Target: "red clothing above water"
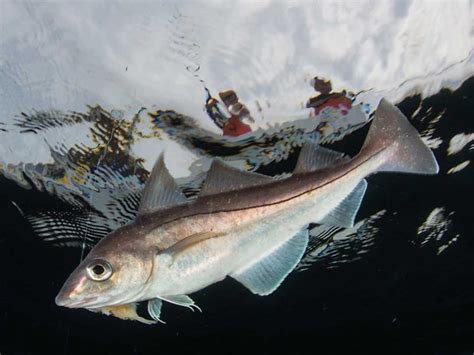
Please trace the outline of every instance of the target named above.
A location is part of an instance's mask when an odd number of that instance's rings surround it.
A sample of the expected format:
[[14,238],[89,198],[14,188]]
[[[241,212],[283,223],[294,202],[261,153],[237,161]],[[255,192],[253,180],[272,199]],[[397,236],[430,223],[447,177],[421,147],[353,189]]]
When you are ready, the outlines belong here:
[[349,112],[352,106],[352,101],[343,95],[337,96],[333,96],[328,98],[317,106],[313,106],[315,110],[315,114],[318,115],[324,108],[328,107],[332,107],[341,109],[341,112],[345,115]]
[[251,132],[251,130],[250,126],[244,123],[240,120],[239,116],[233,115],[232,115],[230,119],[226,122],[223,128],[223,132],[224,136],[239,136],[249,132]]

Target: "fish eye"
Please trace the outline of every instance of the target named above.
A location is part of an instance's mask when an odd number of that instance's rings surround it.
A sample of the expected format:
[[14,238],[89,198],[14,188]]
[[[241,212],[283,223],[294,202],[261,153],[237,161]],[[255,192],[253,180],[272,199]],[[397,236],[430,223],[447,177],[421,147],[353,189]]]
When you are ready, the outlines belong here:
[[87,267],[87,273],[89,278],[95,281],[104,281],[110,278],[113,272],[113,270],[111,264],[105,260],[94,260],[94,261],[90,263]]

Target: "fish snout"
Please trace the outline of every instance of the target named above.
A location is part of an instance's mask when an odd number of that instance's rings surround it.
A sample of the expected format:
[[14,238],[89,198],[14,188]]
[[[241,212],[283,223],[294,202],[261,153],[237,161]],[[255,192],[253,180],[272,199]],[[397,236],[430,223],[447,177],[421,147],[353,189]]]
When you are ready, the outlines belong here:
[[71,308],[76,308],[83,307],[96,301],[98,297],[88,297],[83,294],[86,278],[87,277],[83,276],[77,280],[77,279],[72,277],[68,280],[66,282],[56,297],[55,300],[56,305]]
[[62,291],[60,291],[60,293],[56,296],[55,301],[56,305],[71,308],[81,308],[86,307],[91,304],[95,302],[97,299],[97,297],[90,297],[83,299],[75,299],[69,294]]
[[62,292],[61,292],[56,296],[55,301],[56,305],[61,306],[68,306],[66,305],[70,302],[69,297],[68,297]]

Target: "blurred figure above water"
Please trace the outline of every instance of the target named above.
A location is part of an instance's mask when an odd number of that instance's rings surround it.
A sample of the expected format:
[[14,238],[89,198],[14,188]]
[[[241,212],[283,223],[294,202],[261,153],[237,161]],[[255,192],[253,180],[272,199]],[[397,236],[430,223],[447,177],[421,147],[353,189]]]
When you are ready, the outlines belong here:
[[255,122],[246,106],[240,103],[236,93],[232,90],[223,91],[219,93],[220,97],[227,109],[227,114],[224,113],[220,106],[221,106],[217,99],[211,97],[209,90],[206,87],[206,92],[208,96],[206,102],[206,110],[209,116],[220,129],[222,129],[224,136],[229,136],[236,137],[251,132],[251,127],[243,121],[248,120],[251,122]]
[[320,93],[320,94],[311,97],[306,104],[306,108],[313,108],[312,113],[316,116],[320,114],[325,108],[330,107],[340,110],[342,115],[347,115],[352,107],[352,101],[346,96],[347,94],[345,90],[341,92],[332,92],[332,85],[330,80],[326,80],[318,77],[314,77],[310,83],[316,91]]

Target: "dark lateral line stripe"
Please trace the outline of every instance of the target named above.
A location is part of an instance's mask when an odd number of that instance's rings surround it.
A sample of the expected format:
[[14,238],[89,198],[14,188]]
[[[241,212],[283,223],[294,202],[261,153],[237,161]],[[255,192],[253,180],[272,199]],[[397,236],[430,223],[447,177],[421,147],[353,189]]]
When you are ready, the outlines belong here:
[[219,210],[214,211],[210,212],[204,212],[192,214],[186,216],[174,218],[174,219],[168,221],[158,226],[163,226],[174,222],[182,218],[192,217],[202,215],[227,212],[232,212],[248,210],[254,208],[271,206],[287,202],[304,195],[314,191],[318,189],[328,185],[341,178],[346,176],[353,171],[388,148],[389,147],[385,147],[364,160],[359,164],[350,169],[343,174],[321,185],[314,188],[301,193],[292,197],[272,203],[264,204],[257,206],[246,207],[233,209]]

